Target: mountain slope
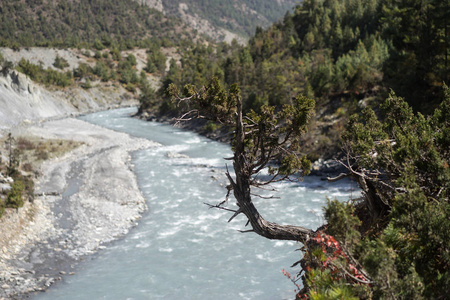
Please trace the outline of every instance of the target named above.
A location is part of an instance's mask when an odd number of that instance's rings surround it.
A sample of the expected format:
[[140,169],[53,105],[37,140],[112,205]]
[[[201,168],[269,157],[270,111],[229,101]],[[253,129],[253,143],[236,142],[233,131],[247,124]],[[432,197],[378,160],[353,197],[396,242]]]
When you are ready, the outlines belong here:
[[233,37],[242,40],[252,35],[257,27],[267,27],[274,22],[282,18],[285,13],[293,8],[300,1],[292,0],[280,0],[276,1],[266,0],[261,1],[243,0],[223,1],[213,0],[134,0],[137,2],[159,10],[169,15],[175,15],[179,17],[200,33],[204,33],[217,40],[230,42]]
[[98,49],[104,46],[109,47],[112,43],[116,43],[122,48],[129,48],[135,46],[148,46],[153,39],[175,42],[185,38],[192,39],[185,25],[179,20],[173,17],[165,16],[159,11],[129,0],[70,0],[64,1],[42,0],[28,0],[24,1],[8,0],[1,0],[0,5],[0,45],[5,47],[36,46],[76,47],[95,44]]

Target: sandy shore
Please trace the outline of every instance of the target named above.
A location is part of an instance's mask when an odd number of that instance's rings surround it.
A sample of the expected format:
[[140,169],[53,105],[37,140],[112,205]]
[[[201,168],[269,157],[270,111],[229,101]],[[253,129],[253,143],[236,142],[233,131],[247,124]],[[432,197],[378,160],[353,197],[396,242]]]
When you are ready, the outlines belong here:
[[28,203],[20,212],[11,211],[0,220],[0,299],[26,299],[35,292],[44,290],[64,275],[69,276],[73,271],[76,264],[86,256],[104,247],[103,245],[126,234],[137,222],[141,215],[146,209],[145,201],[138,188],[130,160],[130,152],[140,149],[157,146],[157,144],[144,139],[135,138],[75,119],[70,118],[51,121],[18,129],[13,134],[30,135],[46,138],[81,141],[83,145],[59,158],[47,161],[41,167],[40,174],[35,189],[37,196],[33,204]]

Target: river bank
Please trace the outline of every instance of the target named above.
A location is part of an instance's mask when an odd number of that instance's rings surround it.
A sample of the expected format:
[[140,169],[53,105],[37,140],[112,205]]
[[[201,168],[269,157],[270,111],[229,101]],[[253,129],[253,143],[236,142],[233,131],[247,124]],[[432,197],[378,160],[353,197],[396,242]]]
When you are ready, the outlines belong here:
[[0,221],[2,231],[0,241],[0,299],[26,299],[33,291],[43,291],[63,275],[72,273],[75,265],[86,255],[93,253],[105,244],[126,234],[137,222],[141,215],[146,209],[145,201],[138,188],[130,160],[130,152],[140,149],[157,146],[157,144],[144,139],[135,138],[72,118],[55,120],[13,129],[12,135],[33,136],[45,139],[63,139],[81,142],[81,146],[61,157],[44,162],[40,169],[35,191],[37,196],[33,203],[29,203],[19,211],[10,211]]
[[[175,125],[180,128],[191,131],[215,141],[231,145],[233,133],[230,129],[223,125],[219,130],[209,130],[207,126],[208,121],[201,119],[197,119],[186,122],[177,122],[175,116],[162,116],[145,110],[144,112],[135,114],[134,117],[138,118],[145,121],[153,121],[169,125]],[[324,159],[319,156],[316,160],[312,161],[310,175],[322,177],[323,181],[328,179],[326,178],[335,177],[342,173],[346,173],[349,171],[338,161],[342,158],[342,154],[335,154],[339,158]]]

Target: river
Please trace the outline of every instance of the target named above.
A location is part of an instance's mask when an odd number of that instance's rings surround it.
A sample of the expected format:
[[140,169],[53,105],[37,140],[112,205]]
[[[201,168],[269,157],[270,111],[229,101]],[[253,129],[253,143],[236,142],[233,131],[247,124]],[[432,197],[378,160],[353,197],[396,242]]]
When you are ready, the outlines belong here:
[[[294,274],[298,269],[289,267],[301,257],[298,249],[301,245],[288,241],[271,241],[250,233],[237,232],[245,228],[245,219],[241,216],[228,223],[231,213],[208,208],[204,203],[216,204],[224,199],[226,179],[224,173],[226,161],[222,158],[232,156],[229,146],[202,137],[194,133],[154,122],[147,122],[129,117],[137,110],[130,108],[90,114],[79,118],[85,121],[161,143],[161,147],[137,151],[131,156],[139,186],[146,200],[149,209],[139,221],[139,225],[123,238],[110,244],[78,265],[75,275],[65,277],[47,292],[37,295],[35,299],[242,299],[294,299],[294,285],[282,275],[282,268]],[[267,220],[283,224],[295,224],[314,229],[323,224],[322,209],[327,197],[345,200],[354,192],[349,181],[329,183],[311,175],[298,183],[280,183],[275,186],[279,198],[254,200],[261,213]],[[230,209],[235,205],[230,201]]]

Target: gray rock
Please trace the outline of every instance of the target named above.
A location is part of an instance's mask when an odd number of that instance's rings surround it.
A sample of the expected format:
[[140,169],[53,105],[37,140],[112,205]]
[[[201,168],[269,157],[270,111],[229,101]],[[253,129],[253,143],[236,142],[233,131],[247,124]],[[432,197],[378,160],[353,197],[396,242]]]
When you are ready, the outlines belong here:
[[10,73],[10,76],[12,80],[12,86],[16,91],[20,93],[25,93],[23,92],[29,93],[29,80],[25,74],[17,72],[18,71],[14,71]]
[[5,192],[7,192],[11,190],[12,189],[10,184],[9,184],[4,183],[0,184],[0,191]]
[[166,154],[168,158],[189,158],[189,156],[187,156],[187,155],[174,152],[169,152]]
[[48,279],[47,279],[46,283],[45,281],[45,286],[49,287],[56,281],[55,278],[50,278]]

